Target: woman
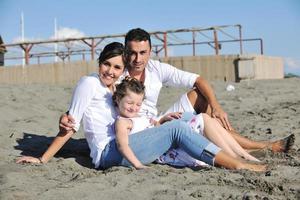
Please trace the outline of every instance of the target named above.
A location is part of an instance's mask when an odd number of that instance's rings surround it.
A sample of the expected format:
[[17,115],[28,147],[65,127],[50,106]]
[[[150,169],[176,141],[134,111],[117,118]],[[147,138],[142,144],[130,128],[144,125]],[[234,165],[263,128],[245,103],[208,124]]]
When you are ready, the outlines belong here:
[[[78,83],[74,91],[69,111],[75,120],[75,127],[71,130],[64,132],[60,131],[44,154],[39,158],[29,156],[25,156],[18,159],[17,163],[29,162],[30,163],[47,163],[80,127],[80,121],[82,121],[85,134],[89,147],[91,151],[90,155],[96,168],[100,168],[105,169],[114,166],[132,166],[122,155],[118,149],[114,131],[114,124],[117,114],[112,101],[112,96],[115,89],[114,85],[124,70],[124,46],[120,43],[115,42],[107,45],[100,54],[99,60],[99,73],[83,77]],[[129,136],[128,142],[133,152],[139,161],[139,165],[133,166],[137,169],[141,169],[145,167],[144,165],[152,162],[158,157],[172,147],[181,147],[191,156],[212,165],[214,164],[231,169],[247,169],[257,171],[264,171],[267,166],[245,163],[228,155],[221,150],[202,136],[193,131],[186,123],[174,121],[154,128],[151,128]]]

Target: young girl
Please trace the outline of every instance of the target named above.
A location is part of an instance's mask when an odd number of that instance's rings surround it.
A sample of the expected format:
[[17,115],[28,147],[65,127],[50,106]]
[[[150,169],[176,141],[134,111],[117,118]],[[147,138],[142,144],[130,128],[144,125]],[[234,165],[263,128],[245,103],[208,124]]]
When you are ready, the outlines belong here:
[[[134,78],[126,77],[120,84],[116,86],[116,90],[113,96],[113,100],[119,111],[119,116],[115,123],[116,139],[119,150],[122,154],[133,166],[138,166],[142,164],[139,161],[135,156],[128,144],[128,134],[132,134],[157,125],[173,120],[181,120],[187,122],[192,129],[202,134],[222,149],[226,153],[235,158],[239,158],[241,157],[253,161],[258,161],[257,159],[246,152],[219,123],[211,118],[206,114],[194,115],[190,113],[171,113],[164,116],[157,121],[150,119],[145,116],[138,116],[144,97],[145,91],[145,87],[141,82]],[[186,165],[191,166],[204,165],[201,161],[196,160],[180,149],[171,149],[157,160],[161,163],[182,166]]]

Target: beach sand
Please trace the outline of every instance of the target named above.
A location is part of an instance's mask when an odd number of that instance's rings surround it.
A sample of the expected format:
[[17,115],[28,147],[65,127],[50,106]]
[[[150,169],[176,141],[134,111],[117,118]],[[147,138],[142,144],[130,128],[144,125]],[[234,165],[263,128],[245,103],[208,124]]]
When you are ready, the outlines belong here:
[[[0,199],[125,199],[151,199],[155,200],[182,199],[300,199],[300,78],[290,78],[281,80],[265,80],[245,81],[238,83],[212,82],[219,101],[228,114],[233,127],[247,137],[258,140],[269,139],[277,139],[292,133],[296,136],[295,144],[291,152],[287,154],[281,153],[274,154],[268,151],[262,151],[259,158],[271,166],[271,174],[229,170],[212,167],[202,169],[176,168],[151,163],[149,170],[139,171],[123,167],[116,167],[103,171],[93,169],[82,130],[75,134],[65,147],[48,163],[44,165],[22,164],[15,164],[15,159],[21,155],[31,155],[38,156],[43,153],[58,131],[58,117],[67,110],[70,101],[73,88],[69,86],[37,85],[24,86],[0,85]],[[159,108],[162,112],[183,93],[184,89],[163,88],[159,102]],[[228,84],[233,84],[236,90],[229,92],[224,90]]]

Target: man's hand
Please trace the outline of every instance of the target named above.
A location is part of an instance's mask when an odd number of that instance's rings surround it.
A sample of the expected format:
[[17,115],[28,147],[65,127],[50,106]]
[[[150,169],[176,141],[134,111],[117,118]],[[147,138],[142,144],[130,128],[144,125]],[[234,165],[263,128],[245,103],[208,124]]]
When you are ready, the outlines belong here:
[[213,118],[217,118],[220,123],[224,128],[228,130],[232,130],[231,124],[230,123],[228,119],[227,113],[223,111],[223,109],[221,107],[217,106],[215,107],[211,107],[211,115]]
[[59,120],[59,130],[62,132],[66,132],[72,130],[74,127],[75,122],[74,118],[70,115],[68,115],[65,113],[62,115],[61,116]]

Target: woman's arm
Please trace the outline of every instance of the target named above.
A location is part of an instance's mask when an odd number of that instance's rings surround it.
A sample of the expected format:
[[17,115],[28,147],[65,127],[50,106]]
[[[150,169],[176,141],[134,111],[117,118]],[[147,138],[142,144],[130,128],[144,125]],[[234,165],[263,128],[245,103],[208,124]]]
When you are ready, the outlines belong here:
[[30,156],[22,156],[22,157],[17,159],[16,162],[17,163],[47,163],[62,147],[71,137],[74,133],[76,131],[72,130],[64,133],[60,131],[46,151],[41,157],[37,158]]
[[[60,131],[55,138],[52,143],[44,154],[40,158],[36,158],[29,156],[25,156],[17,159],[17,163],[22,163],[26,162],[33,163],[45,163],[49,161],[62,147],[71,137],[79,128],[80,122],[95,93],[98,82],[99,84],[99,79],[95,77],[86,76],[81,78],[74,90],[72,98],[69,109],[70,115],[63,115],[60,119]],[[68,125],[64,125],[64,121],[66,124]]]
[[75,126],[75,120],[70,114],[69,116],[69,111],[67,111],[67,112],[61,115],[59,121],[59,130],[62,132],[66,132],[72,130]]
[[132,122],[128,119],[118,119],[115,124],[116,132],[116,141],[118,149],[125,159],[126,159],[137,169],[141,169],[146,168],[137,158],[134,153],[129,146],[128,139],[128,135],[131,125]]

